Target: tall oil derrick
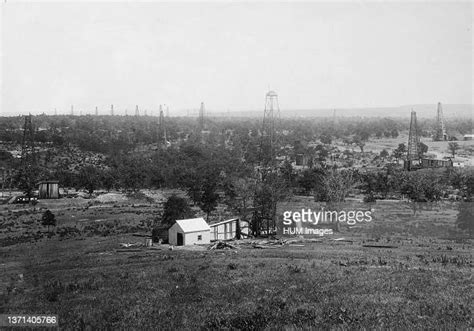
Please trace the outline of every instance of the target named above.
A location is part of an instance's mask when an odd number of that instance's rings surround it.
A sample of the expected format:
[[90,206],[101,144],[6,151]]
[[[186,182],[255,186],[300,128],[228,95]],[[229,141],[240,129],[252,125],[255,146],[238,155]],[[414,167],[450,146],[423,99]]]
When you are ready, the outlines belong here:
[[435,141],[443,141],[447,140],[447,135],[445,126],[443,113],[442,108],[442,106],[440,102],[438,102],[437,110],[436,127],[435,133],[433,139]]
[[420,156],[419,155],[419,148],[420,140],[417,125],[416,112],[412,110],[411,113],[411,117],[409,135],[407,153],[407,160],[405,168],[410,171],[413,167],[413,166],[419,163]]
[[95,116],[98,116],[98,108],[96,105],[95,110]]
[[169,106],[166,106],[166,116],[168,119],[169,115]]
[[278,101],[278,94],[274,91],[269,91],[266,95],[265,107],[263,120],[260,152],[260,165],[264,168],[270,167],[272,168],[276,167],[276,150],[278,142],[277,127],[280,121],[280,113]]
[[73,117],[74,113],[74,107],[75,106],[71,105],[71,108],[70,115],[72,115]]
[[111,116],[114,116],[114,106],[115,105],[111,104],[110,113]]
[[140,114],[139,109],[137,104],[136,107],[135,112],[135,116],[138,116],[136,117],[140,116]]
[[259,203],[257,218],[260,218],[260,229],[266,228],[267,235],[276,228],[276,207],[280,190],[281,190],[278,172],[278,166],[276,158],[279,139],[278,130],[280,126],[280,112],[277,93],[274,91],[269,91],[266,95],[265,104],[260,143],[260,163],[258,168],[259,176],[259,185],[263,190],[265,197],[261,196],[262,192],[256,194],[257,201],[261,201]]
[[201,102],[199,113],[198,122],[198,129],[199,133],[203,131],[205,127],[204,125],[205,123],[204,117],[205,115],[205,109],[204,102]]
[[35,148],[34,139],[34,131],[32,123],[32,118],[31,114],[25,117],[23,132],[22,147],[21,153],[20,166],[18,176],[19,187],[23,190],[28,197],[31,197],[36,184],[36,179],[38,176],[38,170],[36,162]]
[[162,106],[160,105],[159,124],[159,141],[162,146],[165,147],[167,146],[167,136],[166,131],[164,114]]

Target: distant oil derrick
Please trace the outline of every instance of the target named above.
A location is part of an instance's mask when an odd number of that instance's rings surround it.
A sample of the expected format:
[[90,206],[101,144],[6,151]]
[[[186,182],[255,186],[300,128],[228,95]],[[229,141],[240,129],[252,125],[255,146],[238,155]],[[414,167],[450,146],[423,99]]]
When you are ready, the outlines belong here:
[[98,108],[96,105],[95,110],[95,116],[98,116]]
[[110,115],[113,116],[114,116],[114,106],[115,105],[111,104]]
[[163,110],[162,105],[160,105],[160,108],[159,113],[160,111],[159,118],[159,141],[162,146],[166,147],[168,143],[167,138],[165,122],[165,118]]
[[74,107],[75,106],[71,105],[70,115],[72,115],[73,117],[74,113]]
[[201,102],[200,111],[199,109],[198,126],[198,131],[201,132],[205,129],[205,109],[204,102]]
[[36,179],[38,175],[38,170],[36,162],[35,148],[34,137],[34,131],[32,123],[32,118],[31,114],[25,117],[25,121],[24,123],[23,134],[21,156],[21,161],[18,175],[18,179],[20,188],[24,191],[27,196],[31,196],[34,188],[36,184]]
[[417,124],[416,112],[412,110],[411,113],[411,117],[409,135],[407,152],[407,156],[406,169],[409,170],[415,166],[419,164],[419,158],[420,160],[419,151],[420,140],[419,136]]
[[436,126],[435,133],[433,137],[434,142],[435,141],[444,141],[448,140],[447,134],[446,131],[444,119],[442,107],[441,103],[439,102],[438,104],[437,111]]
[[136,117],[140,116],[140,113],[138,105],[136,105],[135,114],[135,116],[138,116]]
[[266,167],[274,167],[276,164],[276,150],[279,139],[278,140],[277,127],[279,126],[280,118],[280,112],[277,93],[274,91],[269,91],[266,95],[265,107],[263,119],[261,142],[260,150],[261,154],[260,156],[261,166]]

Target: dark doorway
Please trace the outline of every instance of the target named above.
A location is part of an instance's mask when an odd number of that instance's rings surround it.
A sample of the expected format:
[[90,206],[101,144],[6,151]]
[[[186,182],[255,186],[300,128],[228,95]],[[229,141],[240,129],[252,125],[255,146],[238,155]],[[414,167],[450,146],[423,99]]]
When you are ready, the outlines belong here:
[[177,246],[182,246],[183,244],[183,234],[181,233],[177,233]]

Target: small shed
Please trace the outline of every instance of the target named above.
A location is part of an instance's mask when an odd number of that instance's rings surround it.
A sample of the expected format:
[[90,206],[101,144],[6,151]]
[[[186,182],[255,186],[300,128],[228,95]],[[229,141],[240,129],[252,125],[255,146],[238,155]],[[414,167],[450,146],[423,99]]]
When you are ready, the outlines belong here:
[[206,221],[202,218],[194,218],[190,219],[176,220],[175,224],[172,225],[168,231],[169,243],[172,245],[178,246],[198,244],[210,244],[210,228]]
[[468,140],[474,140],[474,134],[466,134],[463,136],[463,140],[467,141]]
[[39,186],[38,191],[39,189],[39,199],[58,199],[59,197],[59,181],[55,180],[50,180],[48,181],[43,181],[38,184]]

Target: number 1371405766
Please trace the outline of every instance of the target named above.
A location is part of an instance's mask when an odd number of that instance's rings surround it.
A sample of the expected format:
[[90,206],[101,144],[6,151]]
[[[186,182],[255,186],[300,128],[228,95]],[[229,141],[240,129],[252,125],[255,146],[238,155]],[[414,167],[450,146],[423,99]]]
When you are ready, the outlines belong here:
[[11,326],[58,326],[58,319],[57,315],[53,315],[31,314],[32,315],[24,314],[0,314],[0,327]]

